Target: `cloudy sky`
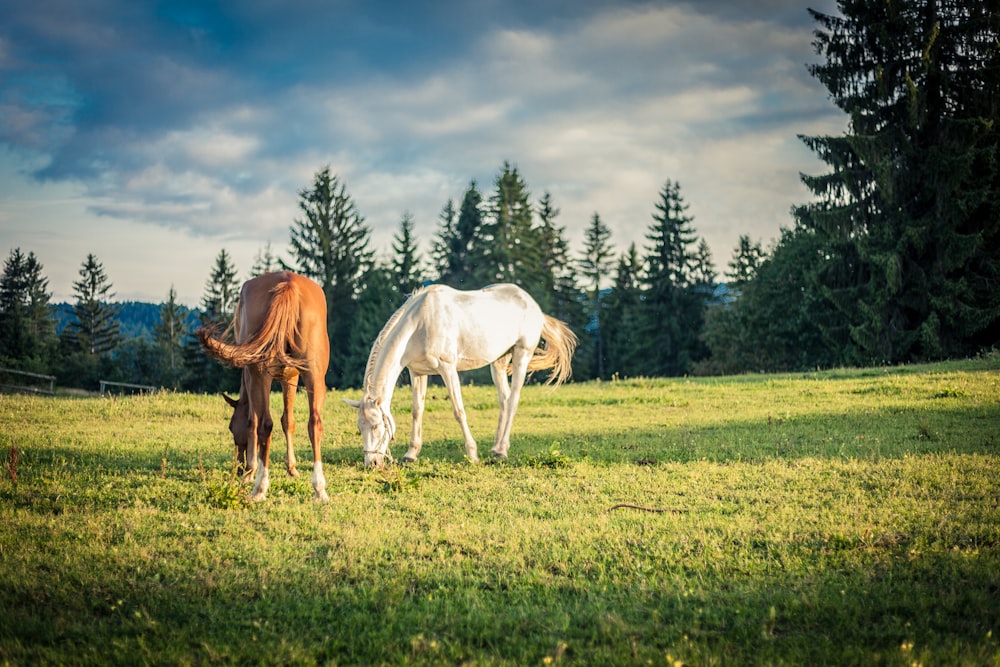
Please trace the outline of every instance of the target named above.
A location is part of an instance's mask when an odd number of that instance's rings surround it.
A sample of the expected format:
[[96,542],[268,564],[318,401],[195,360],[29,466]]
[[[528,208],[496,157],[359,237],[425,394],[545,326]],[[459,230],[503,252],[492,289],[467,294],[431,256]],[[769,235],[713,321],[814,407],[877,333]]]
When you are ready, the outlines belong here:
[[791,223],[789,208],[810,198],[798,175],[826,171],[796,136],[842,132],[846,121],[805,66],[819,61],[811,46],[814,24],[806,7],[833,14],[834,0],[643,2],[588,0],[450,0],[396,3],[359,0],[164,0],[39,0],[0,3],[0,251],[5,259],[16,246],[39,257],[55,300],[72,300],[72,285],[88,252],[102,262],[119,300],[164,301],[172,285],[186,305],[198,304],[219,250],[230,252],[242,279],[265,244],[286,260],[290,225],[298,215],[297,194],[327,164],[340,177],[371,230],[375,250],[386,256],[404,211],[412,214],[425,256],[447,200],[459,200],[472,178],[488,196],[504,160],[517,165],[535,200],[549,191],[575,254],[582,250],[583,231],[596,211],[609,227],[616,251],[642,244],[659,193],[667,179],[679,182],[697,233],[709,242],[717,268],[724,270],[741,233],[767,244]]

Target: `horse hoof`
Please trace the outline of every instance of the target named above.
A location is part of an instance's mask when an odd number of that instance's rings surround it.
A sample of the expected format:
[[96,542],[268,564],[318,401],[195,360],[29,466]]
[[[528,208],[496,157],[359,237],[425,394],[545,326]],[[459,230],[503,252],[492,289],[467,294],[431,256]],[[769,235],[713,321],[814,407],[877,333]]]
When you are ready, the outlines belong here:
[[315,502],[329,502],[329,497],[325,490],[317,492],[314,498]]
[[495,459],[499,461],[506,461],[507,459],[507,455],[503,453],[497,452],[491,452],[494,458]]
[[416,461],[416,457],[405,456],[401,458],[400,463],[404,465],[408,464],[413,463]]
[[292,468],[287,471],[289,477],[296,478],[300,476],[299,472],[296,468]]

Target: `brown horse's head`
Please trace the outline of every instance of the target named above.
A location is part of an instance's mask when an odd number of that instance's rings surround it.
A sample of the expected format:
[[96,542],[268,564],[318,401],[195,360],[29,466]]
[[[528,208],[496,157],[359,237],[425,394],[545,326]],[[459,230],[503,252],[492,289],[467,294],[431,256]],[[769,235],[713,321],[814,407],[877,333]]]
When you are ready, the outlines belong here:
[[244,474],[250,470],[247,459],[247,452],[249,437],[249,404],[242,391],[238,400],[234,399],[224,393],[222,395],[225,400],[234,410],[229,425],[229,429],[232,434],[235,446],[235,457],[240,475]]

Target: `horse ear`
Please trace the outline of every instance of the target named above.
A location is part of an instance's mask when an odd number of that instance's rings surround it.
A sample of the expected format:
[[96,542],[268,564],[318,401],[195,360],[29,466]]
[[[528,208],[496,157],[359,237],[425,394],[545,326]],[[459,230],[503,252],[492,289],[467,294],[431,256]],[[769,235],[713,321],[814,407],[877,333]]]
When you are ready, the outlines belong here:
[[238,400],[232,398],[226,394],[222,392],[222,396],[225,400],[231,407],[236,408],[238,404]]
[[353,408],[358,409],[361,407],[361,401],[344,398],[344,403]]

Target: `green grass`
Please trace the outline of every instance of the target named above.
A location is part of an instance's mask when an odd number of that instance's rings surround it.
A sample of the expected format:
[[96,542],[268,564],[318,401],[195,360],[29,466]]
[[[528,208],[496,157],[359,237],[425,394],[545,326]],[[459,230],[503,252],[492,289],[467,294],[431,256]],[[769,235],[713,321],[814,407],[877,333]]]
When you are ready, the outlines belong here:
[[[430,388],[422,459],[409,467],[364,470],[354,414],[340,399],[358,392],[331,392],[325,411],[324,462],[331,502],[313,503],[304,399],[297,407],[299,479],[284,476],[283,446],[276,444],[269,498],[252,504],[233,476],[227,407],[219,397],[168,394],[121,399],[0,395],[0,664],[692,664],[769,664],[1000,665],[1000,358],[967,362],[871,370],[668,380],[641,379],[525,389],[507,463],[468,464],[443,387]],[[492,386],[464,390],[472,431],[488,454],[497,415]],[[403,388],[393,398],[401,456],[409,433],[409,390]]]

